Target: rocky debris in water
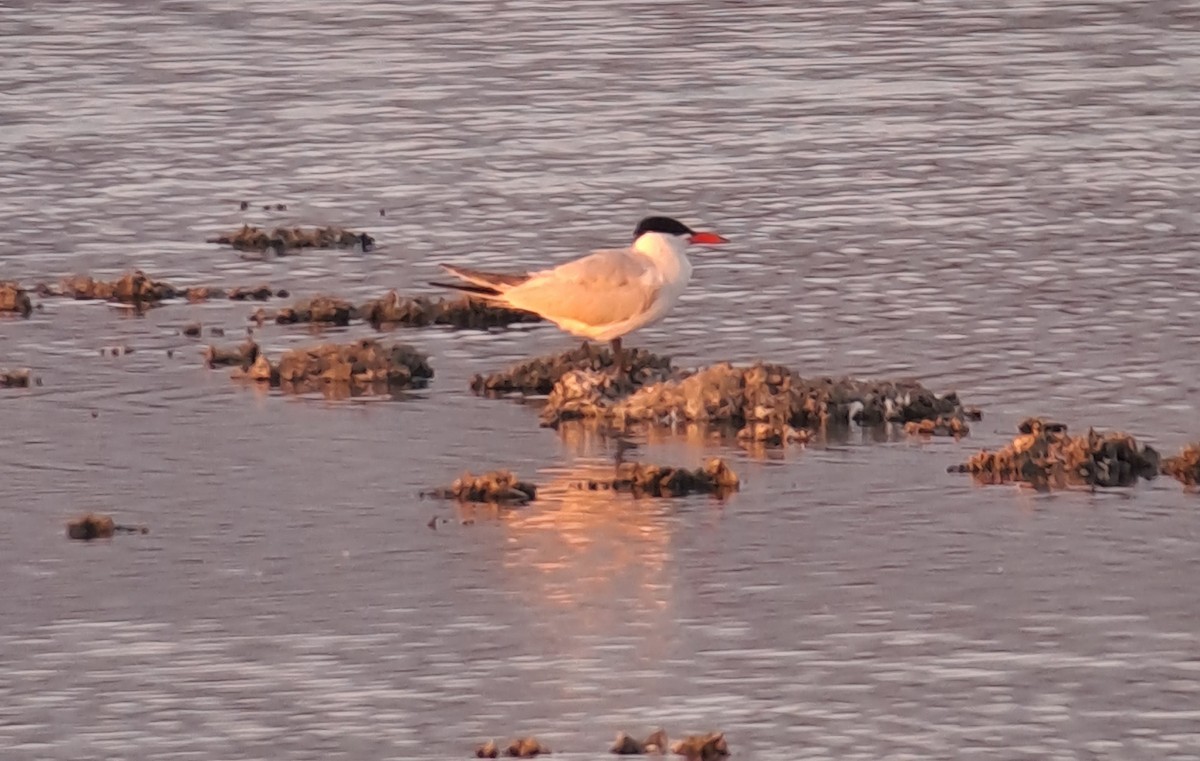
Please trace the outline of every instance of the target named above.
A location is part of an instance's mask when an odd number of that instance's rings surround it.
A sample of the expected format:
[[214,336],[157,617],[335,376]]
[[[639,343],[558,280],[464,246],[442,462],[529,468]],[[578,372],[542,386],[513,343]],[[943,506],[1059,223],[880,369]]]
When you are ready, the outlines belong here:
[[428,493],[432,497],[470,502],[505,504],[524,504],[536,499],[537,488],[534,484],[522,481],[510,471],[500,470],[476,476],[468,472],[456,480],[448,487],[439,488]]
[[475,757],[480,758],[497,758],[499,755],[499,750],[497,745],[494,740],[490,739],[476,747],[475,752]]
[[490,304],[485,301],[466,297],[452,300],[442,299],[433,300],[423,297],[402,297],[393,289],[381,298],[368,301],[358,307],[358,314],[366,321],[378,329],[382,325],[395,324],[418,327],[432,325],[447,325],[459,328],[483,329],[507,326],[516,323],[538,322],[542,318],[530,313]]
[[207,301],[211,299],[221,299],[226,298],[227,294],[226,289],[204,286],[188,288],[186,297],[189,302],[197,303]]
[[206,365],[210,368],[221,366],[236,366],[245,370],[250,368],[260,356],[260,350],[258,344],[250,338],[234,348],[207,345],[204,353]]
[[939,415],[937,418],[906,422],[904,429],[908,435],[932,436],[952,436],[959,439],[969,433],[969,427],[961,417]]
[[751,444],[763,447],[782,447],[792,443],[806,444],[810,441],[812,434],[808,429],[797,429],[781,421],[772,422],[762,421],[754,421],[748,423],[737,432],[737,439],[744,444]]
[[542,744],[535,737],[521,737],[512,741],[505,750],[504,754],[508,757],[519,758],[531,758],[540,755],[545,755],[552,754],[550,748]]
[[660,728],[647,737],[645,741],[639,741],[624,732],[620,732],[610,750],[612,754],[625,755],[662,754],[668,750],[668,739],[665,731]]
[[0,387],[7,388],[27,388],[31,386],[33,380],[33,376],[31,370],[26,368],[11,370],[0,370]]
[[486,375],[475,375],[470,386],[477,394],[500,394],[518,392],[526,394],[549,394],[564,376],[572,372],[591,373],[594,377],[589,381],[577,381],[576,385],[585,386],[595,384],[603,387],[603,394],[614,397],[628,393],[648,383],[664,380],[672,375],[671,358],[655,355],[643,349],[628,349],[624,352],[627,369],[618,380],[613,371],[613,357],[608,349],[584,343],[580,348],[560,354],[540,357],[514,366],[505,371]]
[[620,423],[645,422],[668,424],[682,421],[731,424],[743,429],[742,438],[754,441],[781,441],[791,435],[789,429],[818,429],[828,425],[852,422],[867,425],[947,417],[965,417],[965,411],[954,392],[939,396],[916,381],[872,381],[828,378],[806,379],[785,367],[760,363],[749,367],[736,367],[726,362],[641,387],[629,395],[601,372],[569,371],[560,376],[541,415],[544,424],[554,426],[565,420],[580,418],[608,418]]
[[109,538],[118,533],[148,533],[148,529],[143,526],[125,526],[116,524],[111,516],[99,514],[89,513],[67,522],[67,535],[69,539],[88,541],[99,538]]
[[684,756],[691,761],[712,761],[729,756],[729,749],[723,733],[713,733],[703,735],[689,736],[672,744],[671,753]]
[[[344,384],[353,390],[371,386],[395,388],[419,386],[434,376],[425,356],[409,345],[397,344],[384,345],[372,339],[363,339],[349,344],[325,344],[305,349],[295,349],[285,352],[277,363],[272,363],[254,345],[253,354],[249,348],[253,341],[247,341],[236,353],[227,351],[217,356],[231,360],[223,364],[238,364],[240,368],[234,376],[269,383],[295,392],[334,384]],[[210,367],[215,362],[209,358]]]
[[299,301],[292,306],[281,309],[276,313],[275,320],[278,324],[317,323],[325,323],[342,326],[348,325],[350,321],[359,315],[356,309],[349,301],[327,296],[318,296],[313,298]]
[[1018,436],[1008,445],[996,451],[983,450],[962,465],[950,467],[948,471],[970,473],[980,482],[994,484],[1013,482],[1026,482],[1039,489],[1062,488],[1074,485],[1113,487],[1134,485],[1139,478],[1152,479],[1158,474],[1160,455],[1151,446],[1140,447],[1135,438],[1126,433],[1114,432],[1102,433],[1090,428],[1086,435],[1071,436],[1065,425],[1030,417],[1020,424]]
[[238,301],[246,301],[250,300],[263,301],[269,300],[275,293],[270,286],[263,284],[258,286],[246,287],[236,287],[228,291],[228,299]]
[[7,281],[0,281],[0,312],[11,312],[19,314],[24,317],[28,317],[34,308],[26,291],[18,283]]
[[221,337],[225,336],[225,330],[220,327],[211,327],[209,332],[211,336],[217,337]]
[[86,275],[75,275],[64,278],[60,283],[58,294],[79,300],[101,300],[132,304],[155,304],[164,300],[180,296],[184,293],[165,282],[155,280],[145,275],[140,269],[125,274],[115,281],[102,281]]
[[1161,472],[1178,480],[1187,486],[1195,486],[1200,483],[1200,442],[1187,445],[1179,455],[1167,458],[1162,462]]
[[181,334],[188,337],[199,337],[202,332],[202,324],[198,322],[195,322],[184,325],[181,331]]
[[364,251],[370,251],[374,246],[375,241],[369,234],[352,232],[343,228],[330,226],[321,228],[277,227],[269,231],[244,224],[241,229],[233,233],[208,239],[208,243],[228,245],[240,250],[253,251],[264,251],[273,250],[278,253],[305,248],[360,248]]
[[615,479],[590,480],[577,484],[577,488],[594,491],[599,490],[612,490],[632,493],[638,496],[667,497],[679,497],[694,493],[713,494],[721,498],[739,489],[741,483],[733,470],[722,459],[714,458],[707,461],[703,467],[693,470],[629,462],[618,464]]

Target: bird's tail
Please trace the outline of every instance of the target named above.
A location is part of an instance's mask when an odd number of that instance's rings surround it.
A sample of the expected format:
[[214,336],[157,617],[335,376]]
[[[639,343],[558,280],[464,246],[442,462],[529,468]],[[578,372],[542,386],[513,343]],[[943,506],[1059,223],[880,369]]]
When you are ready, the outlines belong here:
[[485,272],[451,265],[442,264],[443,269],[466,282],[457,283],[431,282],[435,286],[449,288],[490,299],[501,300],[505,291],[528,280],[530,276],[526,274],[510,274]]

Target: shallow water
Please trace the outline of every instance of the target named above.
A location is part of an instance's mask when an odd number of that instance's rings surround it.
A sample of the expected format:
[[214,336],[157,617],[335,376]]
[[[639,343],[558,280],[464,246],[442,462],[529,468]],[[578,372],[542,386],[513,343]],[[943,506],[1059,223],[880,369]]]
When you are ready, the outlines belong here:
[[[1200,174],[1200,11],[1193,2],[916,3],[576,2],[555,10],[533,2],[377,3],[250,2],[44,3],[7,0],[0,19],[0,276],[30,283],[76,271],[113,275],[136,265],[180,285],[270,283],[299,295],[328,291],[353,298],[425,290],[440,261],[531,267],[625,240],[642,213],[669,213],[729,235],[733,245],[699,255],[687,300],[635,342],[689,364],[766,357],[813,374],[913,375],[987,410],[965,442],[860,438],[763,459],[702,435],[646,438],[627,457],[689,465],[715,454],[729,458],[746,483],[726,504],[699,497],[666,503],[571,490],[571,483],[610,469],[614,444],[580,429],[540,430],[530,406],[471,397],[469,375],[573,344],[547,325],[500,332],[395,331],[433,356],[435,383],[395,401],[295,399],[241,387],[200,365],[198,342],[177,335],[193,319],[238,335],[255,304],[168,305],[137,319],[105,305],[51,300],[28,321],[0,319],[0,367],[32,366],[45,385],[1,392],[0,742],[4,759],[461,759],[483,737],[534,733],[568,757],[601,757],[616,730],[726,731],[737,757],[759,759],[1192,759],[1198,749],[1200,504],[1169,480],[1098,494],[978,488],[944,468],[1004,439],[1026,413],[1130,431],[1169,453],[1200,433],[1200,271],[1196,269]],[[374,253],[316,252],[256,262],[202,241],[240,223],[333,223],[371,232],[382,244]],[[513,512],[459,509],[418,497],[466,469],[503,466],[547,484],[547,499]],[[65,541],[61,521],[85,508],[109,511],[152,532],[88,546]],[[258,335],[267,350],[370,329],[314,331],[269,326]],[[99,348],[124,342],[134,354],[102,358]]]

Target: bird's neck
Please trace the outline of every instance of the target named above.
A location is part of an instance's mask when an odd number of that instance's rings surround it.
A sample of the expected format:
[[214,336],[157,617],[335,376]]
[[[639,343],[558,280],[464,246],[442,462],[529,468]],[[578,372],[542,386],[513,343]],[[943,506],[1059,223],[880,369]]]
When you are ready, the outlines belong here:
[[675,236],[651,232],[639,236],[633,246],[634,250],[651,260],[667,281],[686,281],[691,277],[692,267],[686,254],[687,242]]

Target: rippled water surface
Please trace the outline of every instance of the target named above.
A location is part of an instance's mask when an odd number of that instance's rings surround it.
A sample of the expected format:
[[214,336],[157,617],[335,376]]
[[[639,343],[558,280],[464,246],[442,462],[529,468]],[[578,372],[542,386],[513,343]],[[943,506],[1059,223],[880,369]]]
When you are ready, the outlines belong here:
[[[966,442],[863,436],[762,458],[705,436],[641,437],[627,458],[690,465],[717,453],[743,475],[744,490],[723,504],[701,496],[668,503],[571,490],[574,481],[612,471],[613,443],[579,428],[540,429],[530,406],[470,396],[470,374],[574,344],[545,324],[492,333],[410,328],[393,335],[431,353],[435,383],[395,400],[326,401],[254,391],[201,367],[198,344],[177,332],[194,319],[239,335],[253,306],[172,304],[135,318],[104,304],[50,300],[29,320],[0,319],[0,367],[31,366],[45,385],[0,392],[0,748],[4,759],[462,759],[481,738],[533,732],[566,757],[601,757],[615,731],[724,729],[739,759],[1194,759],[1200,756],[1200,501],[1167,480],[1100,494],[984,489],[944,470],[979,447],[999,444],[1026,413],[1128,430],[1167,452],[1200,435],[1200,200],[1200,8],[1193,2],[567,2],[5,2],[0,7],[0,277],[30,283],[78,271],[110,276],[135,266],[180,285],[270,283],[299,295],[426,291],[440,261],[533,267],[625,240],[640,215],[664,212],[729,235],[733,245],[697,256],[695,282],[671,317],[633,340],[687,364],[768,358],[813,374],[908,375],[987,410]],[[340,224],[376,235],[379,249],[248,260],[203,240],[242,223]],[[421,500],[420,490],[474,469],[505,466],[545,484],[545,499],[503,514]],[[152,533],[84,546],[64,540],[61,521],[83,509],[103,509]],[[268,325],[258,336],[268,351],[370,328],[314,332]],[[99,356],[116,343],[135,353]]]

